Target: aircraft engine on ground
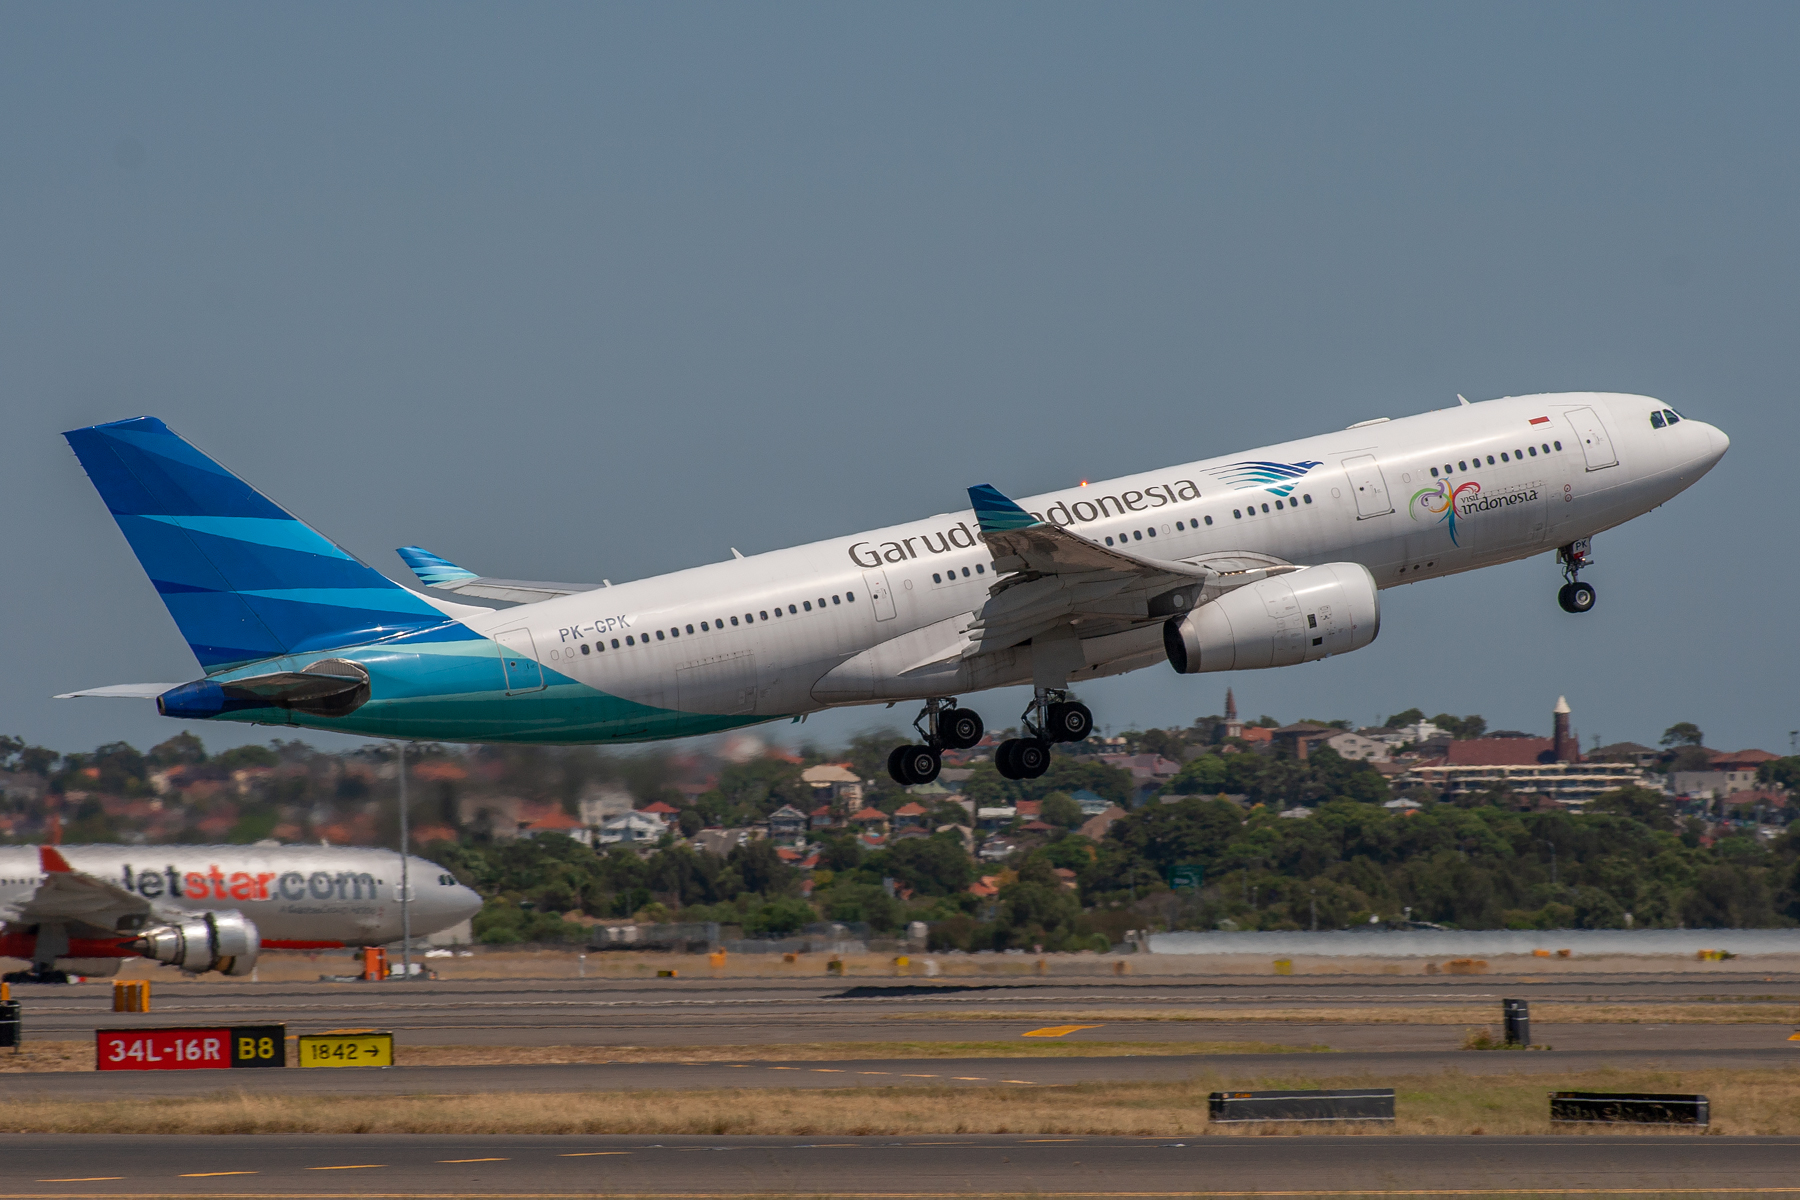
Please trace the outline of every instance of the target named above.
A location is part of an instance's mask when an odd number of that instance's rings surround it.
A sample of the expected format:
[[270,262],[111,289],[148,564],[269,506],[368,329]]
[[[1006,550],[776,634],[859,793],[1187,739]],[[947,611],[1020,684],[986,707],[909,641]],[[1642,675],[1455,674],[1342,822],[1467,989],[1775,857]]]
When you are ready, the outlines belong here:
[[135,946],[143,956],[196,973],[215,970],[227,975],[248,975],[255,966],[260,945],[259,934],[253,922],[237,911],[200,913],[176,923],[148,928],[140,934]]
[[1179,674],[1287,666],[1360,649],[1373,641],[1379,632],[1379,601],[1375,581],[1367,568],[1357,563],[1333,563],[1308,567],[1241,587],[1184,615],[1172,617],[1164,624],[1164,641],[1168,659]]

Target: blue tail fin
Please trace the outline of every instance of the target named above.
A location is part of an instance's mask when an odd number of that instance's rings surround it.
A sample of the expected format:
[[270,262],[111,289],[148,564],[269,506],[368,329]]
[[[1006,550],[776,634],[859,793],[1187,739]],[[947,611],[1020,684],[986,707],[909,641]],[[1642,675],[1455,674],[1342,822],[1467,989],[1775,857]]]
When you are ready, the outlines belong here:
[[202,666],[209,674],[277,655],[335,648],[444,623],[443,613],[359,561],[211,460],[154,418],[142,417],[67,432],[66,437]]

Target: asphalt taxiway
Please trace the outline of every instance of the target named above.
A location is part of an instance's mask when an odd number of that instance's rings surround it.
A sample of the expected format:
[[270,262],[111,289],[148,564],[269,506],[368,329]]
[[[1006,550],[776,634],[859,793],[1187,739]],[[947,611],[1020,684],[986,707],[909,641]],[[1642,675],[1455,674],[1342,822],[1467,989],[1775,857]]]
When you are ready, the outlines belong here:
[[0,1158],[7,1168],[0,1196],[360,1196],[457,1197],[573,1195],[695,1197],[742,1195],[870,1196],[1042,1195],[1137,1198],[1207,1195],[1564,1194],[1740,1195],[1761,1191],[1793,1194],[1800,1179],[1800,1138],[1710,1137],[1688,1134],[1412,1137],[1364,1136],[1122,1138],[1037,1136],[825,1137],[387,1136],[0,1136]]

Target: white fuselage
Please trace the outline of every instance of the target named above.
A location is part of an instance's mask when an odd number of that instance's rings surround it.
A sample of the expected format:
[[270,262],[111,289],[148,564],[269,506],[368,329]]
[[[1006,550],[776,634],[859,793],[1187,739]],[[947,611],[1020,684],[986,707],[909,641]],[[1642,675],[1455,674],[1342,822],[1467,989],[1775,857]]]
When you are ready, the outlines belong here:
[[[1722,431],[1696,420],[1652,426],[1663,403],[1631,394],[1568,393],[1496,400],[1356,426],[1333,433],[1021,499],[1021,508],[1100,543],[1117,538],[1135,554],[1174,561],[1248,550],[1298,564],[1360,562],[1384,589],[1547,552],[1646,513],[1687,488],[1717,462],[1729,444]],[[949,695],[1032,681],[1029,645],[929,664],[958,642],[995,581],[993,559],[967,510],[462,619],[474,629],[597,691],[658,709],[774,718],[840,705]],[[1163,662],[1161,629],[1154,623],[1083,640],[1079,681]]]

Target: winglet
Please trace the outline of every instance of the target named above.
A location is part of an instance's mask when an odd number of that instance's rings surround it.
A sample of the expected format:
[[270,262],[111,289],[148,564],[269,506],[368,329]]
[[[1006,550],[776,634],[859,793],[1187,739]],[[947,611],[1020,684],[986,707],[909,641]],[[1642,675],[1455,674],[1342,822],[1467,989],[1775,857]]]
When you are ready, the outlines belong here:
[[479,578],[476,574],[416,546],[400,547],[395,551],[420,580],[428,587],[447,588]]
[[1006,532],[1031,527],[1042,523],[988,483],[968,488],[968,492],[982,533]]
[[41,845],[40,850],[40,869],[47,874],[58,873],[72,873],[72,868],[56,848],[51,845]]

